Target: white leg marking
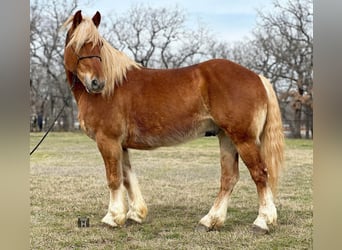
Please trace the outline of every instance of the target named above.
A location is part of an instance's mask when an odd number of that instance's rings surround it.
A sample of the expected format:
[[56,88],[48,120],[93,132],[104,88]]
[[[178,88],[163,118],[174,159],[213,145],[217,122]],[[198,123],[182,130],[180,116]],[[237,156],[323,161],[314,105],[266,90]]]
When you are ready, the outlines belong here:
[[131,219],[139,223],[140,223],[146,218],[147,214],[147,207],[140,190],[137,178],[134,172],[130,170],[129,169],[126,173],[129,180],[130,185],[128,190],[129,210],[127,214],[127,218]]
[[214,202],[214,204],[207,215],[202,218],[199,223],[203,225],[208,229],[218,229],[223,226],[226,218],[229,198],[230,194],[232,191],[239,178],[238,164],[236,156],[236,149],[231,140],[225,133],[221,131],[219,135],[220,148],[221,168],[221,186],[220,191],[217,197]]
[[110,190],[110,200],[107,214],[106,215],[102,220],[102,222],[114,227],[120,226],[124,224],[126,220],[127,206],[126,208],[125,197],[125,189],[122,183],[118,189],[114,191]]
[[217,229],[223,226],[226,217],[228,205],[228,200],[229,194],[226,194],[222,199],[216,198],[214,204],[207,215],[204,216],[200,221],[200,223],[210,229]]
[[267,187],[265,193],[259,197],[259,212],[258,216],[254,222],[253,224],[258,227],[267,231],[269,231],[267,224],[273,224],[275,225],[277,221],[277,213],[276,208],[273,201],[273,196],[271,191],[269,187]]

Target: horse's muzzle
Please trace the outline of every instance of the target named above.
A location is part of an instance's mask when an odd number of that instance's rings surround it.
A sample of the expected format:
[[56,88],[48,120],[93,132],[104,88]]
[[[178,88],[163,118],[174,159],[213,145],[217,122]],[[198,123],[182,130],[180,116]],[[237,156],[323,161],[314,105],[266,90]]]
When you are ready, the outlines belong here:
[[103,89],[104,85],[104,83],[97,80],[98,79],[93,79],[91,82],[91,84],[92,90],[96,91],[100,90],[101,91]]
[[103,89],[105,85],[105,82],[104,81],[100,81],[96,78],[92,80],[87,84],[86,85],[87,92],[92,93],[100,93]]

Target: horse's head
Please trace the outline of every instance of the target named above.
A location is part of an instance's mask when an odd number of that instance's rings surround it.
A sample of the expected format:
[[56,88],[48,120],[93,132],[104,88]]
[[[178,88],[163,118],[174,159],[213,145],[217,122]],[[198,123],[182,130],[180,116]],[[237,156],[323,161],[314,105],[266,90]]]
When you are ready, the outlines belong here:
[[101,54],[101,50],[103,43],[102,37],[99,34],[97,28],[99,25],[101,20],[101,16],[99,12],[97,12],[92,19],[84,17],[82,17],[81,11],[77,11],[75,15],[68,20],[65,25],[72,24],[67,33],[64,55],[64,62],[66,70],[72,72],[82,83],[89,93],[100,93],[103,89],[105,85],[105,79],[102,62]]

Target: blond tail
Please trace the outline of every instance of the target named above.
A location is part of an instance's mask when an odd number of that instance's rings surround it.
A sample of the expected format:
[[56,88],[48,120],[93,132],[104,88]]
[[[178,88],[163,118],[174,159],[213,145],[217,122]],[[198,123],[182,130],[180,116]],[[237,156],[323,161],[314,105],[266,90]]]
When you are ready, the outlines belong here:
[[281,116],[280,110],[277,99],[276,95],[271,84],[268,79],[260,75],[261,80],[265,87],[268,96],[267,111],[266,123],[265,123],[263,132],[261,136],[261,155],[266,165],[268,171],[269,177],[268,182],[274,196],[276,195],[277,184],[279,175],[283,165],[284,155],[284,137]]

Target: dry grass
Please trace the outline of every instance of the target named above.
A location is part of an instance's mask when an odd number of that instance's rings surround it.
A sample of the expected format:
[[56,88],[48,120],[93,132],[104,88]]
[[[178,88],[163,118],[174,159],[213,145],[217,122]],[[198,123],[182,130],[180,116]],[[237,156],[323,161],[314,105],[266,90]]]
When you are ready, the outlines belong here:
[[[31,194],[31,231],[30,244],[32,249],[308,249],[312,248],[313,213],[312,190],[312,176],[313,166],[312,141],[302,140],[287,140],[286,159],[287,167],[283,174],[276,203],[278,210],[278,226],[272,227],[269,235],[254,235],[251,230],[251,225],[257,215],[258,206],[255,186],[245,166],[240,163],[240,180],[232,194],[225,225],[220,232],[199,233],[193,230],[199,221],[209,210],[218,191],[220,175],[218,142],[216,138],[203,138],[183,145],[151,151],[131,151],[131,162],[138,176],[143,194],[149,208],[149,214],[146,221],[141,225],[135,225],[114,229],[103,225],[100,221],[106,212],[108,204],[108,194],[103,163],[95,143],[80,133],[52,133],[31,158],[30,182]],[[80,215],[89,217],[91,226],[87,228],[77,228],[77,219]],[[40,138],[42,134],[31,134],[31,149]]]

